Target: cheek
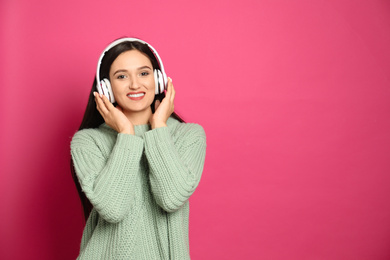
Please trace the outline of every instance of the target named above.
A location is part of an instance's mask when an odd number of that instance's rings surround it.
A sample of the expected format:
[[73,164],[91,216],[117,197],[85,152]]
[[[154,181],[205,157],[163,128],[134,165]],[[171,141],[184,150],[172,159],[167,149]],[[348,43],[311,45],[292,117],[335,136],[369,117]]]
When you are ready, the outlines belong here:
[[154,92],[155,88],[155,84],[154,77],[151,77],[148,83],[148,87],[149,85],[148,89],[153,89]]
[[155,90],[154,89],[152,90],[148,90],[148,102],[151,104],[153,101],[155,97]]
[[147,88],[148,93],[152,93],[154,96],[155,92],[155,87],[154,78],[153,81],[152,79],[148,85],[148,90]]
[[125,88],[117,81],[110,81],[111,87],[115,95],[115,91],[116,92],[122,91],[120,90]]

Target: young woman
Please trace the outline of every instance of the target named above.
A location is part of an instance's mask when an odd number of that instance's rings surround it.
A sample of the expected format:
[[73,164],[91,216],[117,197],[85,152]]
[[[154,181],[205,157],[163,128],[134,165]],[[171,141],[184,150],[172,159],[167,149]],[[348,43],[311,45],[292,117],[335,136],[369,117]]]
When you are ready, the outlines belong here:
[[171,79],[166,77],[161,60],[152,46],[138,39],[124,38],[111,43],[103,52],[99,60],[96,78],[91,91],[86,111],[80,129],[71,140],[72,172],[84,209],[86,223],[82,238],[79,259],[179,259],[190,259],[188,238],[189,198],[195,190],[200,180],[205,159],[206,139],[203,128],[196,124],[185,123],[174,112],[175,91]]

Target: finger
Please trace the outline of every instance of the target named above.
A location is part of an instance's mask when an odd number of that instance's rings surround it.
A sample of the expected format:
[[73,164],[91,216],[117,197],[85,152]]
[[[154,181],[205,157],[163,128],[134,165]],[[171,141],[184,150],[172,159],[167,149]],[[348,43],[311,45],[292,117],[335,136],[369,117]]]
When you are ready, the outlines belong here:
[[104,104],[107,110],[110,111],[115,108],[113,105],[108,99],[105,95],[101,95],[103,96],[101,97]]
[[171,95],[170,100],[173,104],[174,101],[176,92],[173,85],[172,80],[171,81]]
[[171,78],[168,78],[167,90],[166,94],[166,98],[169,100],[171,100],[172,88],[173,85],[172,82]]
[[173,82],[171,78],[168,78],[167,96],[167,99],[172,103],[174,101],[175,95],[175,90],[173,86]]
[[95,96],[95,101],[97,106],[97,110],[99,111],[102,116],[103,116],[108,113],[108,111],[102,99],[100,94],[96,93]]
[[97,105],[96,107],[98,111],[101,115],[104,119],[108,113],[109,112],[105,109],[102,109],[102,105]]
[[[104,103],[105,107],[106,108],[108,112],[112,112],[112,111],[116,110],[116,108],[109,100],[105,95],[102,95],[102,99]],[[122,111],[122,107],[120,110]]]

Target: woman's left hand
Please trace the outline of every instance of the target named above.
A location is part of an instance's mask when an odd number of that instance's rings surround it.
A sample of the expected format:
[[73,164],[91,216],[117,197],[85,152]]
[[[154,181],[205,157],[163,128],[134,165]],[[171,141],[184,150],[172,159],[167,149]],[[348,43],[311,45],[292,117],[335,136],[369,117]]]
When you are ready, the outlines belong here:
[[167,90],[166,95],[162,102],[156,101],[155,108],[155,112],[151,117],[149,121],[150,121],[151,127],[153,129],[167,126],[166,122],[173,112],[174,110],[174,105],[175,91],[172,83],[172,79],[168,77]]

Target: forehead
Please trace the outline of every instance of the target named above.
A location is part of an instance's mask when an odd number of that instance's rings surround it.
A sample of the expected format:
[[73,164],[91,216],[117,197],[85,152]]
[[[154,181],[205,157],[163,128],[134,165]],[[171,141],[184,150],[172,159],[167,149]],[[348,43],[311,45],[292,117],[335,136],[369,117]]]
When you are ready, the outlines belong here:
[[143,66],[148,66],[152,67],[152,63],[147,55],[137,50],[130,50],[122,53],[115,59],[111,66],[111,68],[129,68],[127,69],[137,68]]

